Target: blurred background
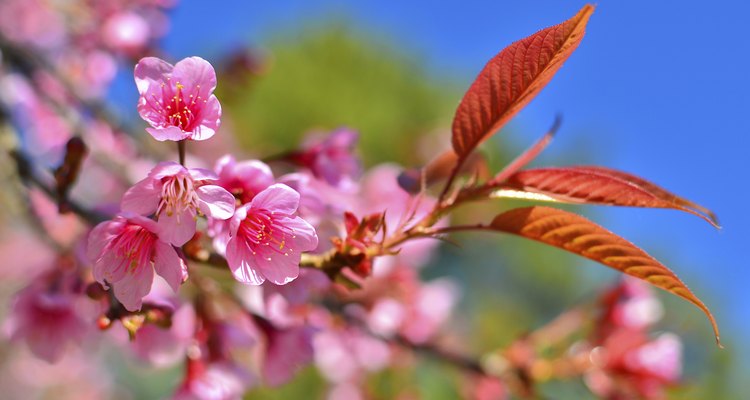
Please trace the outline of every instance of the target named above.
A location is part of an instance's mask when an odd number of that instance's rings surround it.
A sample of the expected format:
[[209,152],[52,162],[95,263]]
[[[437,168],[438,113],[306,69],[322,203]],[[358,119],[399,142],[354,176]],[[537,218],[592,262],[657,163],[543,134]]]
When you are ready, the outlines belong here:
[[[744,339],[750,334],[746,229],[750,221],[745,210],[750,124],[748,119],[750,47],[744,39],[750,7],[740,1],[716,3],[708,8],[704,2],[603,1],[599,3],[580,47],[543,92],[502,131],[482,149],[495,171],[548,129],[558,113],[564,122],[553,144],[533,163],[538,166],[596,164],[632,172],[716,211],[724,228],[718,231],[696,217],[672,211],[598,207],[572,208],[645,249],[676,272],[713,311],[722,330],[725,350],[717,350],[708,322],[697,309],[673,296],[659,292],[668,312],[658,328],[678,333],[685,341],[684,387],[672,393],[673,399],[741,399],[750,389],[747,377],[750,348]],[[452,114],[462,94],[487,61],[510,43],[570,17],[585,3],[554,1],[518,2],[388,2],[376,1],[208,2],[184,0],[171,12],[169,33],[162,40],[171,61],[197,54],[220,66],[218,95],[228,115],[225,121],[238,134],[236,139],[247,154],[262,156],[293,148],[307,132],[347,126],[360,131],[360,153],[368,167],[385,161],[418,167],[449,145]],[[433,265],[422,272],[427,277],[452,276],[462,284],[462,301],[451,328],[462,333],[475,353],[499,348],[571,307],[597,296],[601,287],[613,282],[618,274],[569,254],[519,239],[496,236],[459,235],[460,247],[444,246]],[[403,382],[418,385],[425,399],[457,398],[456,371],[439,363],[428,363],[410,376],[377,376],[373,381],[384,397]],[[122,116],[134,117],[137,96],[130,69],[123,67],[108,95]],[[319,378],[307,370],[296,383],[279,391],[255,391],[250,398],[291,398],[324,390]],[[544,398],[585,398],[590,395],[581,384],[565,384],[543,387]],[[476,221],[515,203],[487,204],[457,216]],[[142,374],[122,372],[122,385],[134,385],[146,377]],[[143,398],[164,393],[156,377]]]

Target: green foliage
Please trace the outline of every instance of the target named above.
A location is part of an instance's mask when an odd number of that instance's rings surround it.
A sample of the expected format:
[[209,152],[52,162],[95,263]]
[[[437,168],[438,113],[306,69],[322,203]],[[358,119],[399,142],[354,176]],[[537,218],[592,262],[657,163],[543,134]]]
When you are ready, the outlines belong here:
[[430,78],[423,67],[414,59],[368,37],[351,31],[345,24],[337,23],[303,28],[297,34],[273,38],[269,41],[267,65],[262,74],[254,80],[251,90],[239,91],[233,88],[218,88],[226,92],[232,89],[230,96],[220,95],[242,145],[256,153],[268,154],[294,148],[303,136],[312,129],[328,130],[343,126],[360,130],[362,155],[369,162],[389,160],[414,163],[414,151],[417,137],[441,127],[447,127],[459,93],[440,80]]

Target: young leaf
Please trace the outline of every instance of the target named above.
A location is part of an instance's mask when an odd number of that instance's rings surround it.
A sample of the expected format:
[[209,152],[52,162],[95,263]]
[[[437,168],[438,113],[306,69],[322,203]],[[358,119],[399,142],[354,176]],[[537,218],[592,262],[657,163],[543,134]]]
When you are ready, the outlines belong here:
[[593,5],[586,5],[572,18],[562,23],[545,29],[510,45],[489,61],[465,94],[458,107],[452,124],[452,146],[461,162],[477,146],[500,128],[538,94],[577,47],[583,38],[586,25],[594,9]]
[[710,321],[715,333],[716,341],[720,345],[718,325],[710,311],[672,271],[642,250],[626,240],[581,216],[554,208],[538,206],[514,209],[497,215],[488,228],[517,235],[560,248],[600,263],[626,274],[635,277],[676,295],[692,303],[704,312]]
[[718,228],[713,214],[706,215],[702,213],[705,209],[686,200],[680,198],[644,180],[620,172],[597,167],[561,167],[559,168],[542,168],[519,171],[508,178],[505,187],[545,195],[562,202],[623,206],[676,209],[693,214],[705,220]]
[[684,207],[690,208],[700,213],[707,215],[712,221],[715,226],[719,226],[718,218],[713,211],[689,200],[678,196],[642,178],[628,173],[599,166],[578,166],[575,168],[588,170],[604,174],[610,175],[637,185],[643,188],[658,197],[662,199]]

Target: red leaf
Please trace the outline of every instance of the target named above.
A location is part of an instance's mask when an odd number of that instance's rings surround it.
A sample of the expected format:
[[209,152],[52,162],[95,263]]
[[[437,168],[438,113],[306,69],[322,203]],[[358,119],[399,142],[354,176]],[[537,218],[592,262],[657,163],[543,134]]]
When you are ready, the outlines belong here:
[[661,199],[689,208],[706,215],[710,218],[715,226],[719,226],[718,218],[713,211],[689,200],[678,196],[642,178],[628,173],[599,166],[577,166],[577,168],[610,175],[635,184],[650,192]]
[[621,172],[598,167],[563,167],[561,168],[543,168],[520,171],[509,177],[506,184],[512,188],[545,195],[562,202],[623,206],[674,209],[684,211],[695,215],[718,227],[712,214],[706,215],[702,212],[706,209],[686,200],[682,199],[651,183],[639,178]]
[[500,128],[538,94],[577,47],[584,35],[586,25],[595,7],[591,5],[586,5],[572,18],[562,23],[545,29],[510,45],[489,61],[468,90],[458,106],[453,122],[452,131],[452,146],[461,161],[479,144]]
[[709,319],[713,327],[717,343],[720,345],[718,325],[710,311],[672,271],[642,250],[626,240],[581,216],[561,210],[548,207],[536,206],[510,210],[495,217],[490,226],[494,230],[517,235],[560,248],[600,263],[626,274],[635,277],[676,295],[692,303],[703,311]]

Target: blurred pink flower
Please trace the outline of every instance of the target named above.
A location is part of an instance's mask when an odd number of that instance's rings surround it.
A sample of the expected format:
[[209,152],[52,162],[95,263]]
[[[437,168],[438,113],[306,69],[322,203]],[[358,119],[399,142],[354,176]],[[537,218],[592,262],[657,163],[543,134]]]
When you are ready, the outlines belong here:
[[261,324],[267,340],[262,369],[262,374],[267,385],[278,386],[291,380],[296,372],[303,367],[312,362],[313,358],[312,335],[312,328],[304,326],[279,329]]
[[425,283],[420,282],[420,286],[408,305],[407,314],[401,329],[402,335],[413,343],[425,343],[437,332],[440,327],[450,316],[459,294],[458,286],[451,280],[444,278]]
[[155,280],[150,294],[143,299],[148,303],[162,305],[171,311],[171,325],[167,328],[158,326],[152,323],[144,324],[137,332],[133,340],[127,340],[137,356],[157,367],[164,367],[174,365],[178,362],[184,360],[187,348],[192,343],[197,323],[195,311],[190,303],[179,304],[178,298],[167,294],[168,289],[161,287],[165,286],[161,280]]
[[218,178],[212,171],[196,168],[188,169],[174,162],[162,162],[152,169],[146,178],[137,183],[124,194],[121,204],[122,210],[143,215],[156,215],[160,229],[160,238],[176,246],[181,246],[191,239],[196,231],[196,216],[202,213],[215,219],[226,220],[233,215],[235,204],[234,197],[222,187],[207,183]]
[[187,267],[172,246],[159,239],[159,228],[153,220],[130,213],[124,213],[111,220],[99,224],[90,232],[88,240],[87,256],[93,264],[92,271],[95,279],[106,287],[112,285],[116,297],[127,310],[134,311],[140,309],[143,297],[150,292],[155,272],[165,279],[175,293],[181,284],[187,277]]
[[355,328],[334,328],[316,333],[313,340],[315,364],[326,379],[334,383],[353,382],[358,381],[365,372],[373,372],[385,368],[390,361],[391,357],[390,350],[387,344]]
[[243,369],[229,362],[212,363],[205,365],[203,360],[189,360],[186,379],[174,395],[172,400],[240,400],[245,391],[254,383],[248,373]]
[[361,163],[354,153],[358,138],[357,132],[347,129],[339,129],[323,138],[315,137],[308,141],[301,152],[294,153],[291,158],[298,164],[309,168],[315,176],[326,181],[332,186],[349,185],[360,177],[362,170]]
[[620,291],[618,300],[613,306],[611,310],[611,316],[612,322],[620,326],[637,329],[638,328],[645,328],[657,322],[663,315],[663,306],[653,292],[650,285],[643,281],[635,278],[628,277],[624,277],[616,290]]
[[239,200],[240,204],[245,204],[249,202],[259,193],[274,183],[274,178],[269,166],[258,160],[250,160],[237,162],[232,155],[226,155],[217,161],[214,169],[218,175],[218,179],[216,184],[222,187],[231,193]]
[[299,275],[299,264],[302,252],[314,249],[319,242],[314,228],[301,218],[294,215],[299,205],[300,196],[297,192],[283,184],[273,184],[254,197],[251,202],[238,208],[230,222],[230,238],[227,244],[226,257],[235,279],[243,283],[258,285],[267,280],[279,285],[287,284]]
[[147,21],[140,15],[136,13],[126,11],[111,15],[103,22],[102,33],[104,42],[113,49],[123,51],[127,53],[136,52],[145,46],[150,37],[150,28]]
[[173,65],[154,57],[144,57],[135,67],[135,81],[140,95],[138,109],[140,116],[152,126],[146,129],[155,139],[161,141],[170,140],[177,141],[186,139],[197,140],[204,140],[213,136],[220,125],[221,106],[213,92],[216,87],[216,74],[210,63],[199,57],[186,58]]
[[80,296],[74,292],[72,287],[75,283],[73,277],[57,277],[53,285],[43,280],[37,280],[17,294],[13,303],[10,315],[3,328],[8,330],[12,339],[25,341],[34,355],[49,362],[57,362],[62,356],[70,344],[80,344],[90,325],[86,323],[80,307],[77,303]]

